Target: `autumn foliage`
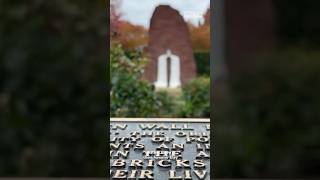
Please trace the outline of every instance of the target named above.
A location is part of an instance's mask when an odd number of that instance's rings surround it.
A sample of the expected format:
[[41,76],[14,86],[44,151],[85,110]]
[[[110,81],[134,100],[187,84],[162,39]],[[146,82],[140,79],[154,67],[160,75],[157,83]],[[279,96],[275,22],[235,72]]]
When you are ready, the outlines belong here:
[[[130,22],[121,19],[121,13],[119,8],[121,4],[121,0],[110,0],[110,22],[111,30],[110,28],[111,36],[111,40],[121,44],[123,48],[129,50],[133,50],[142,49],[147,46],[148,42],[148,29],[142,26],[138,25],[131,24]],[[210,52],[210,11],[209,7],[205,14],[203,15],[204,19],[204,23],[197,26],[190,23],[188,23],[189,30],[190,30],[192,45],[194,52]]]
[[118,30],[119,29],[119,25],[120,21],[121,13],[119,9],[121,4],[121,0],[110,0],[110,35],[114,35]]
[[131,49],[136,49],[143,48],[147,45],[148,39],[148,33],[147,29],[142,26],[136,25],[134,25],[126,21],[121,21],[119,24],[119,29],[117,35],[117,40],[118,40],[121,45],[122,43],[123,48],[133,50]]
[[195,52],[209,52],[210,50],[210,9],[208,9],[206,13],[204,15],[204,23],[198,26],[192,25],[194,24],[188,23],[188,25],[190,30],[192,45]]
[[119,0],[111,0],[110,3],[110,32],[111,40],[117,43],[121,44],[124,49],[133,50],[139,48],[144,48],[147,44],[148,33],[147,29],[142,26],[138,25],[134,25],[129,22],[122,19],[121,18],[122,14],[120,10],[121,2],[123,1]]

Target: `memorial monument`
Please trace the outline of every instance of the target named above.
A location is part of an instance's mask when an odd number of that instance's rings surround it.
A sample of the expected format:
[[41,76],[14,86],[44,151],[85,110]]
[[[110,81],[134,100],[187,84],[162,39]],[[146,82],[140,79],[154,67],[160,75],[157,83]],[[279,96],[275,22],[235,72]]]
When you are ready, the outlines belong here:
[[193,53],[189,30],[183,18],[178,11],[167,5],[160,5],[155,10],[151,19],[149,33],[149,43],[147,49],[147,51],[150,57],[150,60],[145,69],[144,77],[151,82],[158,88],[176,88],[184,84],[196,76],[196,66]]

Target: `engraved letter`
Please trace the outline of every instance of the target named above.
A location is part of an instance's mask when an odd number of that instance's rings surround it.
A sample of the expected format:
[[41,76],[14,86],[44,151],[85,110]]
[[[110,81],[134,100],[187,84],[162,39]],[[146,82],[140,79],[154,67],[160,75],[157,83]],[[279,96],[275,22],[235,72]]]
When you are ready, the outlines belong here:
[[157,150],[169,150],[169,146],[168,148],[165,144],[162,144],[155,149]]
[[189,168],[190,167],[189,162],[189,160],[181,160],[177,159],[176,162],[176,167],[179,168],[185,167]]
[[196,175],[200,180],[204,180],[205,177],[207,172],[206,171],[198,170],[194,170],[194,172]]
[[160,160],[158,163],[159,166],[164,168],[169,167],[171,167],[171,162],[167,160]]
[[117,129],[125,130],[127,126],[127,124],[116,124],[112,126],[112,130],[119,130]]
[[153,176],[153,171],[149,170],[141,170],[141,173],[139,178],[137,179],[154,179]]
[[198,169],[202,168],[205,168],[205,162],[204,164],[203,160],[195,160],[193,161],[194,165],[194,168],[200,168]]
[[116,158],[120,158],[121,155],[123,158],[127,158],[129,153],[129,151],[123,151],[125,152],[121,151],[117,151],[115,155],[113,156]]
[[154,129],[159,130],[168,130],[169,128],[163,124],[160,125],[159,124],[157,128]]
[[172,146],[172,150],[182,150],[183,152],[184,148],[184,144],[173,144]]
[[192,180],[192,179],[191,175],[190,170],[185,170],[184,173],[185,175],[184,180]]
[[139,127],[143,130],[149,129],[147,130],[153,130],[154,127],[156,127],[156,124],[149,124],[143,125],[145,124],[140,124]]
[[187,134],[182,131],[178,131],[176,134],[177,137],[185,137],[186,135]]
[[121,168],[125,167],[125,160],[119,159],[118,159],[114,161],[112,165],[112,167],[116,167],[120,168],[121,166]]
[[144,146],[145,148],[144,144],[136,144],[135,148],[133,149],[136,150],[144,150]]
[[182,176],[176,176],[176,171],[174,170],[170,170],[169,173],[169,180],[183,180]]
[[130,180],[136,180],[137,170],[132,170],[130,176],[127,178]]
[[116,171],[113,177],[111,178],[116,179],[126,179],[127,170],[116,170]]
[[209,155],[204,152],[205,151],[201,151],[197,154],[196,158],[198,159],[205,158],[209,158]]
[[141,160],[140,160],[134,159],[136,160],[131,160],[131,165],[130,163],[129,167],[142,168],[143,167],[142,163],[143,165],[143,161]]

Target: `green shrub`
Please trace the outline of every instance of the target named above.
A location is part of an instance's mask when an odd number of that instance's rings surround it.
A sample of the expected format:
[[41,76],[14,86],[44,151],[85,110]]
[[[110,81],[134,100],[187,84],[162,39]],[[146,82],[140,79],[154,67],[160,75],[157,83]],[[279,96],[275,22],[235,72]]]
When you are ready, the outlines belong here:
[[159,109],[159,117],[163,117],[170,118],[179,117],[179,112],[181,105],[179,104],[180,96],[176,95],[177,94],[172,94],[167,91],[161,90],[162,91],[157,91],[157,95],[158,99],[161,104],[161,109]]
[[194,79],[187,84],[182,87],[182,98],[184,102],[184,104],[182,108],[182,112],[181,112],[183,117],[210,117],[210,78],[208,77],[199,77]]
[[146,59],[142,58],[140,54],[132,55],[134,53],[131,53],[131,59],[127,57],[123,49],[119,45],[115,45],[111,48],[110,55],[111,71],[110,78],[111,76],[110,107],[110,112],[112,117],[156,117],[167,116],[172,106],[165,92],[156,92],[152,84],[146,81],[142,80],[143,69]]
[[133,52],[126,52],[118,45],[113,44],[110,53],[111,86],[110,97],[110,112],[112,117],[209,117],[210,111],[210,101],[209,97],[210,89],[210,81],[208,77],[203,77],[195,79],[182,88],[182,92],[174,90],[172,91],[166,90],[156,91],[150,82],[142,80],[142,75],[144,66],[147,61],[142,55],[141,53]]
[[200,76],[210,76],[210,53],[208,52],[197,52],[193,54],[195,55],[194,56],[197,68],[197,74]]

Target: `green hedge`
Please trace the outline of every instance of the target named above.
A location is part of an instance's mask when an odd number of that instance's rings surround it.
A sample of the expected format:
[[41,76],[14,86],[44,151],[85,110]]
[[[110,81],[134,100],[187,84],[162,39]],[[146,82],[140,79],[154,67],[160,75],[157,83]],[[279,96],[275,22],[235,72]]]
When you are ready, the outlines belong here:
[[182,87],[182,91],[176,90],[166,90],[156,91],[151,83],[146,81],[142,80],[143,69],[147,59],[142,58],[141,53],[131,52],[130,53],[126,52],[118,45],[112,45],[110,56],[111,64],[111,90],[110,95],[111,103],[110,110],[111,116],[118,117],[209,117],[210,113],[210,77],[202,77],[196,78],[189,83]]
[[182,87],[182,99],[184,103],[182,107],[182,113],[181,113],[183,117],[202,117],[200,118],[206,117],[210,117],[210,110],[211,112],[210,105],[210,78],[208,77],[199,77],[192,80],[188,83]]
[[111,117],[151,117],[157,115],[158,104],[153,88],[149,83],[142,80],[141,79],[143,64],[144,59],[139,57],[135,59],[129,59],[126,55],[121,46],[115,45],[110,48],[110,67],[111,71],[110,75],[111,79],[110,104],[110,113]]
[[194,52],[194,56],[196,63],[198,76],[210,76],[210,53],[206,52],[196,52],[195,54]]

